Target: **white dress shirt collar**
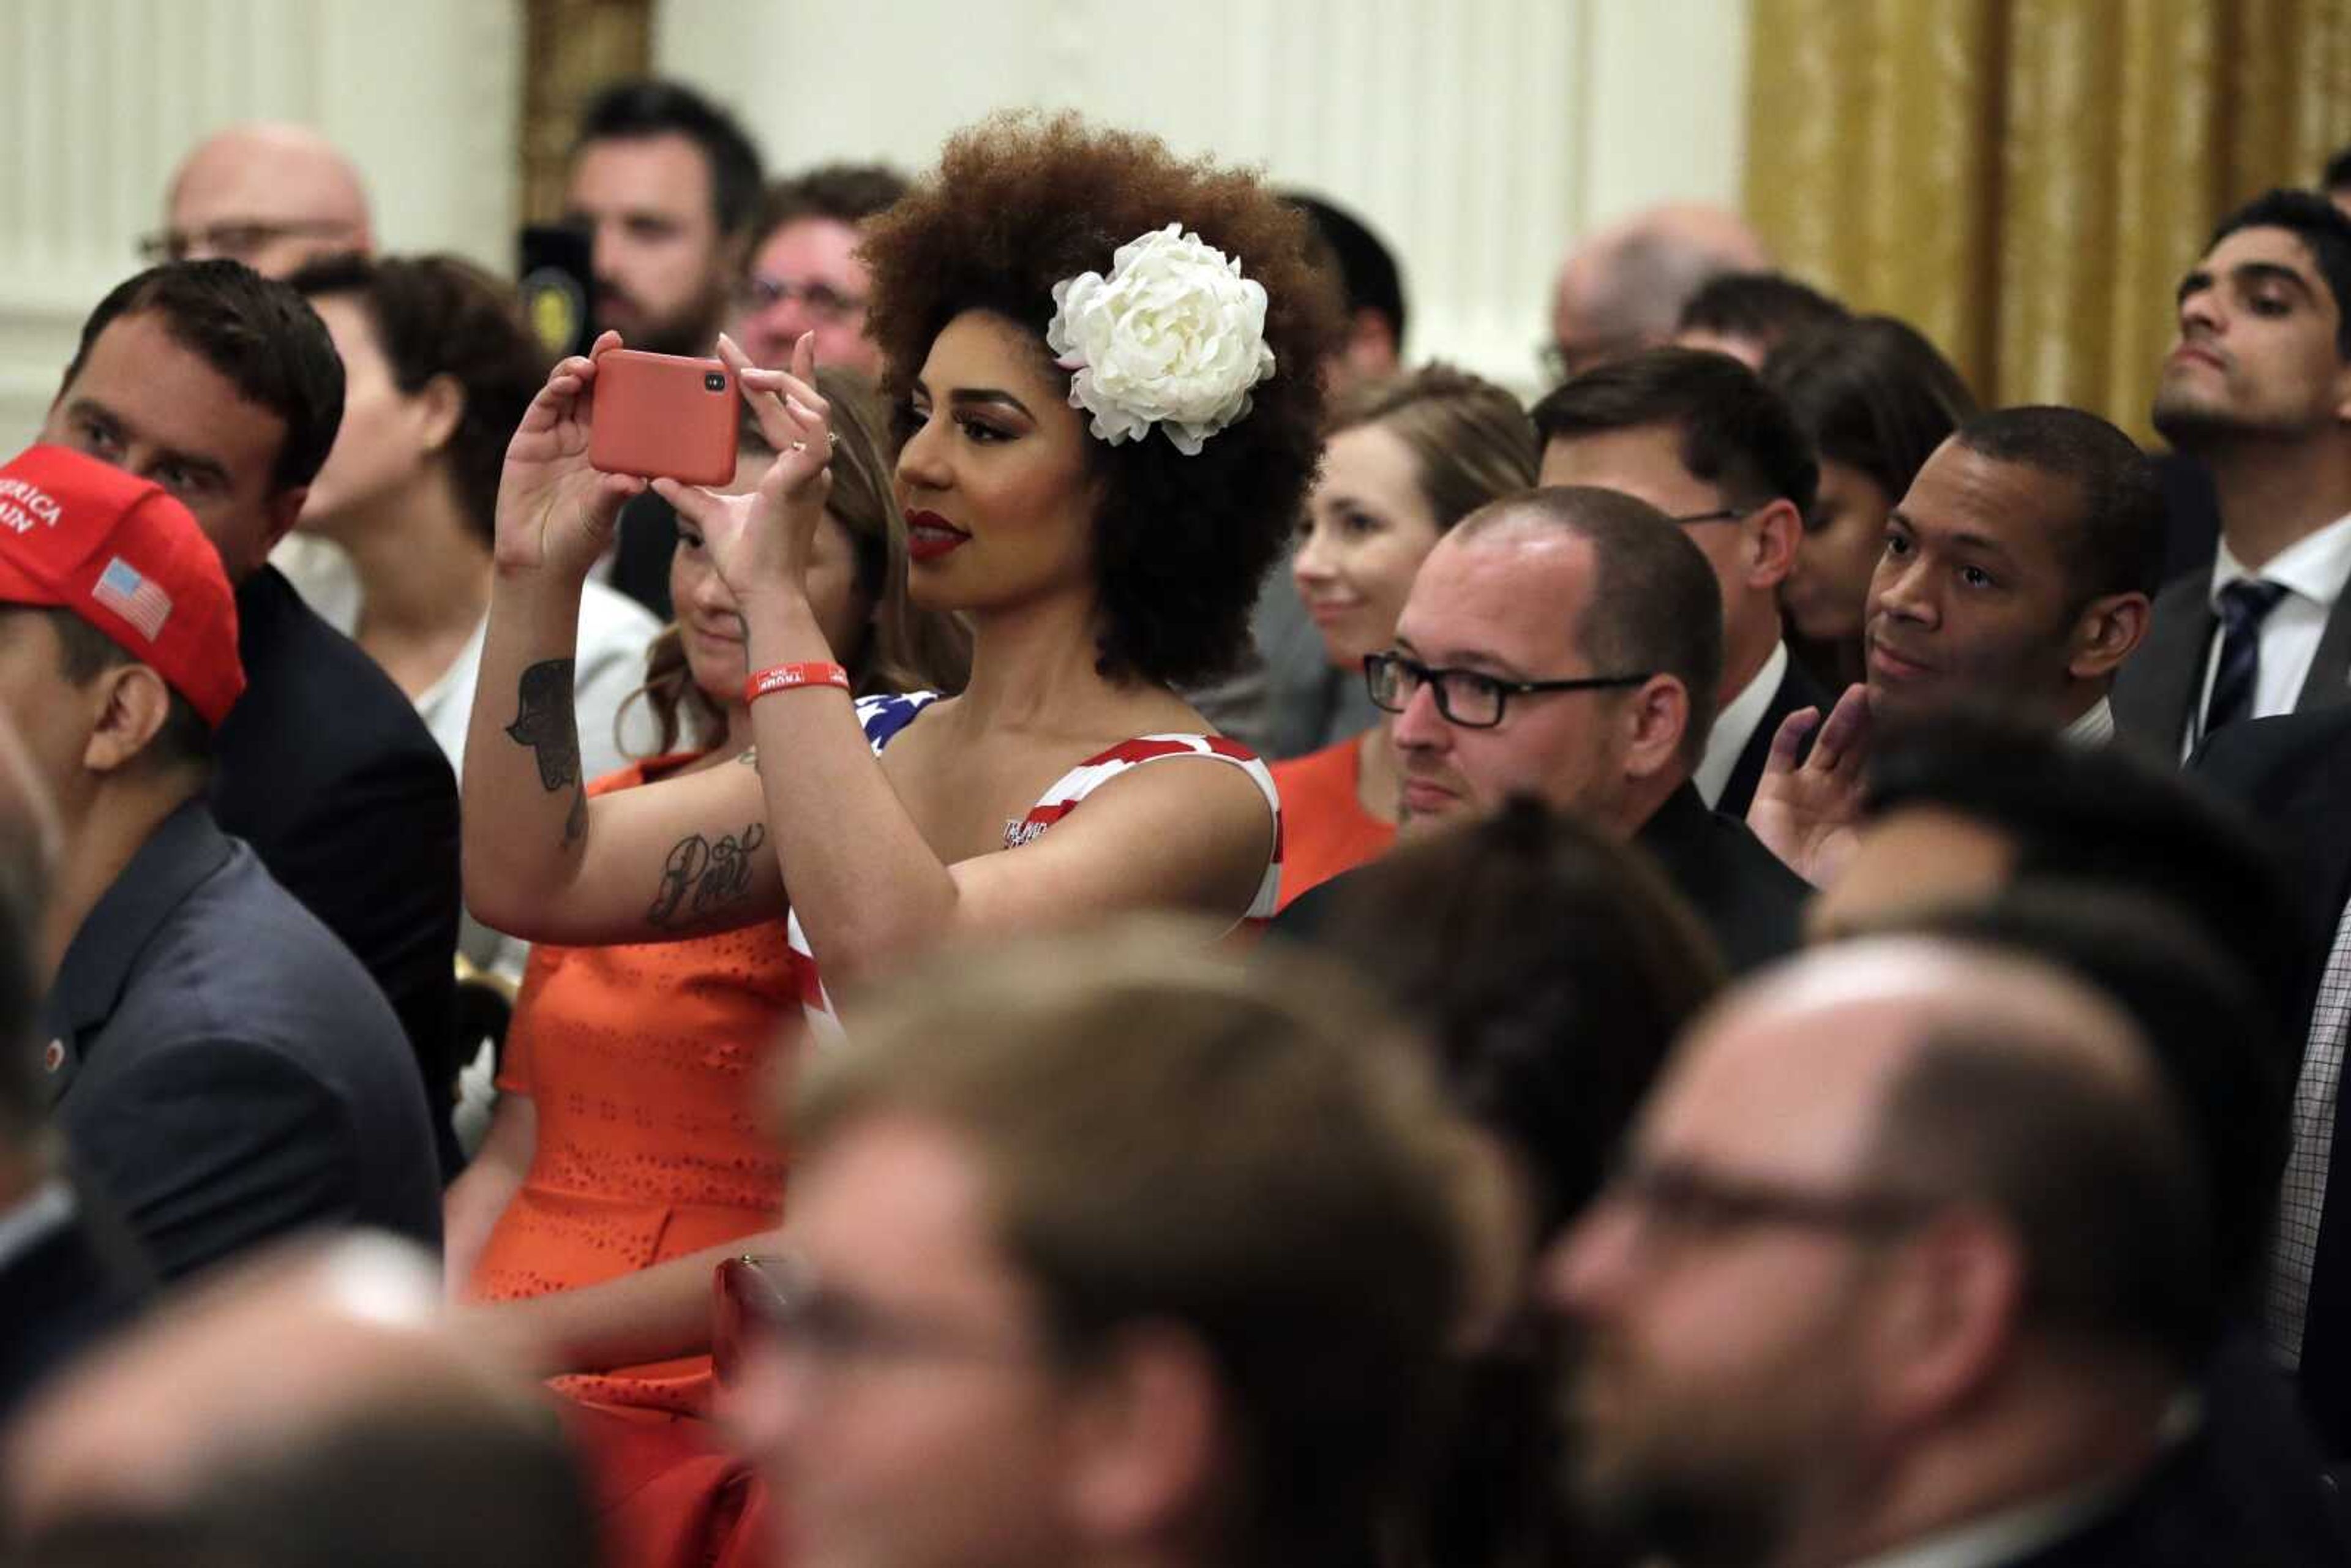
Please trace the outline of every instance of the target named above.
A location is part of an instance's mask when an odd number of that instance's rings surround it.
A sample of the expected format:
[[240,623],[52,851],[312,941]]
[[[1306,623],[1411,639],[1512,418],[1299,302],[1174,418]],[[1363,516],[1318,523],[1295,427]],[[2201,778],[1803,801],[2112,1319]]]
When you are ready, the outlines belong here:
[[1708,734],[1703,757],[1692,781],[1709,810],[1717,806],[1740,759],[1769,708],[1789,665],[1790,655],[1784,640],[1777,643],[1765,663],[1737,696],[1720,709]]
[[2244,566],[2231,551],[2224,537],[2217,548],[2210,591],[2210,601],[2217,606],[2220,590],[2231,582],[2254,578],[2280,584],[2294,593],[2320,605],[2331,607],[2351,580],[2351,515],[2321,528],[2285,549],[2257,571]]
[[1850,1565],[1854,1568],[1993,1568],[2022,1560],[2071,1534],[2099,1514],[2126,1490],[2127,1480],[2102,1480],[1990,1515]]
[[2104,747],[2114,738],[2116,725],[2109,698],[2102,695],[2095,705],[2069,724],[2063,732],[2061,738],[2067,746],[2088,749]]

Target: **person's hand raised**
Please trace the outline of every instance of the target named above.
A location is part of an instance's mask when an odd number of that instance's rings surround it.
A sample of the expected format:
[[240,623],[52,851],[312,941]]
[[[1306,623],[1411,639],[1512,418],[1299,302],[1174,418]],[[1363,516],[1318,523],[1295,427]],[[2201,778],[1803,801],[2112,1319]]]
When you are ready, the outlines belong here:
[[559,362],[531,402],[507,448],[496,505],[494,556],[500,570],[524,571],[549,569],[582,579],[610,544],[621,506],[646,487],[643,478],[596,472],[587,462],[598,356],[622,346],[619,334],[608,330],[598,338],[589,357],[571,356]]
[[[1869,748],[1871,716],[1865,685],[1850,685],[1823,721],[1818,708],[1809,707],[1789,715],[1773,737],[1769,758],[1746,819],[1750,831],[1788,866],[1817,888],[1833,882],[1855,852]],[[1805,737],[1818,730],[1810,755],[1799,762]]]
[[831,486],[830,461],[836,440],[831,430],[829,404],[814,387],[816,367],[813,334],[804,334],[795,346],[790,371],[757,368],[729,337],[720,336],[719,354],[735,372],[760,430],[778,455],[755,490],[747,496],[726,496],[664,478],[654,481],[655,491],[701,530],[710,559],[732,593],[741,604],[778,591],[804,595],[807,573]]

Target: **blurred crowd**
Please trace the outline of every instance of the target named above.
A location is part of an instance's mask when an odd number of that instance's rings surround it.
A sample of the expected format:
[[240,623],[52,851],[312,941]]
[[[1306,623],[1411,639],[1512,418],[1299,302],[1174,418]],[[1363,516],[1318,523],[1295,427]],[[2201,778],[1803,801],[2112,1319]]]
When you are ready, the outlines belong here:
[[[1412,351],[1405,267],[1362,215],[1074,115],[1001,114],[958,131],[923,172],[837,163],[776,176],[727,111],[679,82],[615,83],[581,115],[561,222],[526,232],[516,281],[377,231],[360,171],[308,130],[244,124],[187,152],[141,270],[94,304],[36,444],[0,465],[0,1562],[51,1568],[742,1564],[795,1568],[1634,1568],[2351,1563],[2351,1207],[2328,1202],[2351,991],[2351,152],[2310,187],[2245,193],[2177,272],[2177,342],[2146,386],[2158,454],[2089,410],[1989,404],[1924,334],[1785,273],[1736,214],[1663,204],[1583,237],[1559,265],[1539,397]],[[629,391],[648,353],[693,362],[672,403]],[[686,428],[726,438],[732,477],[685,463]]]

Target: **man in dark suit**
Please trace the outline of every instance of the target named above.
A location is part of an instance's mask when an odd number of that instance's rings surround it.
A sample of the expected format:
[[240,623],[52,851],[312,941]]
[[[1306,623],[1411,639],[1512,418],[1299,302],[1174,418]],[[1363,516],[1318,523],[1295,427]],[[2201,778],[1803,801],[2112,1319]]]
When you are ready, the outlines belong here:
[[1616,1178],[1541,1265],[1540,1294],[1580,1331],[1568,1480],[1583,1504],[1677,1563],[1954,1563],[1978,1568],[2169,1563],[2317,1563],[2340,1560],[2323,1514],[2280,1522],[2237,1488],[2186,1400],[2211,1353],[2220,1312],[2213,1220],[2190,1126],[2140,1033],[2111,1002],[2042,963],[1966,943],[1912,937],[1862,941],[1809,957],[1733,995],[1681,1046],[1640,1117]]
[[61,850],[43,930],[46,1087],[70,1151],[168,1277],[184,1274],[303,1225],[351,1223],[393,1229],[437,1245],[440,1228],[438,1169],[423,1091],[396,1019],[356,958],[272,879],[248,848],[219,832],[204,802],[212,737],[242,691],[234,601],[217,554],[184,507],[158,486],[60,447],[37,446],[0,469],[0,709],[25,736],[32,769],[57,803]]
[[2294,1372],[2305,1408],[2332,1457],[2351,1458],[2351,1337],[2341,1326],[2351,1307],[2351,1215],[2342,1202],[2330,1202],[2332,1172],[2345,1162],[2344,1120],[2338,1113],[2346,1031],[2351,1026],[2351,940],[2344,920],[2351,904],[2351,708],[2335,707],[2229,727],[2212,737],[2195,760],[2193,776],[2246,807],[2294,851],[2287,863],[2304,941],[2290,955],[2292,1039],[2301,1045],[2294,1109],[2294,1138],[2270,1259],[2266,1322],[2273,1351]]
[[[1646,850],[1712,932],[1733,968],[1747,968],[1793,947],[1805,888],[1739,821],[1707,810],[1690,779],[1703,749],[1721,663],[1719,597],[1702,555],[1656,508],[1614,489],[1561,486],[1503,498],[1469,515],[1425,559],[1398,622],[1395,650],[1380,657],[1371,682],[1374,700],[1395,714],[1405,830],[1489,813],[1514,794],[1529,794]],[[1311,892],[1283,914],[1282,929],[1311,928],[1344,877]]]
[[1764,769],[1773,737],[1788,715],[1832,701],[1789,655],[1778,591],[1793,563],[1805,516],[1815,503],[1818,477],[1815,455],[1785,404],[1748,367],[1723,354],[1669,348],[1647,350],[1580,375],[1547,394],[1531,412],[1543,444],[1540,480],[1547,486],[1589,485],[1624,491],[1666,513],[1698,545],[1714,573],[1722,609],[1722,672],[1694,782],[1701,804],[1733,817],[1744,817]]
[[2210,570],[2176,580],[2158,599],[2148,643],[2116,685],[2115,712],[2123,731],[2180,756],[2231,722],[2351,702],[2351,220],[2315,193],[2274,190],[2226,218],[2179,290],[2179,340],[2162,370],[2152,409],[2156,429],[2209,473],[2218,503],[2221,540]]
[[343,369],[323,325],[300,295],[232,261],[174,263],[140,274],[116,288],[92,312],[42,434],[44,441],[79,451],[163,486],[194,513],[238,591],[239,648],[249,688],[215,737],[210,800],[220,828],[248,841],[274,876],[353,951],[394,1008],[428,1086],[445,1164],[455,1158],[445,1127],[455,1069],[454,964],[461,898],[457,795],[449,766],[408,700],[372,661],[314,614],[266,558],[294,524],[341,421]]

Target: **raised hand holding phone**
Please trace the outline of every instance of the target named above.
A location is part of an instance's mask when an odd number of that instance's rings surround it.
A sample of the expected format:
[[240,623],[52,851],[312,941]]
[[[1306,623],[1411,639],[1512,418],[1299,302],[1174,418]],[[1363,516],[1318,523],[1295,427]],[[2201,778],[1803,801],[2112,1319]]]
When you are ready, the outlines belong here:
[[701,530],[713,563],[739,602],[780,590],[801,595],[831,486],[830,464],[833,444],[828,402],[815,389],[814,334],[804,334],[795,347],[790,371],[755,367],[729,337],[719,338],[720,357],[737,377],[761,431],[779,455],[757,488],[748,496],[721,496],[664,477],[653,481],[655,491]]
[[494,558],[500,570],[558,570],[583,578],[608,545],[622,505],[646,487],[643,477],[597,472],[589,460],[599,356],[621,348],[620,335],[607,331],[597,340],[593,356],[567,358],[557,364],[527,411],[507,451],[495,513]]

